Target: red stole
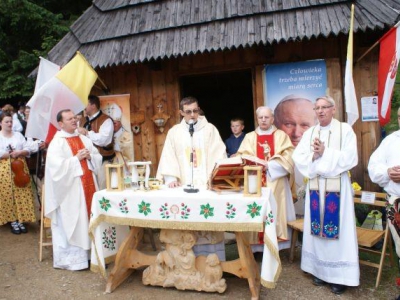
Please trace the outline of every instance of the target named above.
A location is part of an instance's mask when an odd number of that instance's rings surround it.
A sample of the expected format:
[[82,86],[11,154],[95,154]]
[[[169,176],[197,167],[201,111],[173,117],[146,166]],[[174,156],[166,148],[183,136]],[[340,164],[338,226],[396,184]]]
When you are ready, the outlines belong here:
[[[96,191],[95,183],[94,182],[92,172],[88,167],[87,159],[82,159],[80,163],[83,170],[83,175],[81,176],[81,180],[83,187],[85,198],[87,211],[88,215],[88,219],[90,219],[91,206],[93,195]],[[66,138],[68,144],[71,149],[74,156],[76,155],[78,151],[85,148],[83,143],[79,136],[72,137]]]
[[[269,158],[271,158],[274,154],[274,135],[275,131],[271,134],[267,135],[258,135],[257,133],[257,157],[261,159],[266,159],[264,152],[264,150],[267,146],[269,149]],[[266,187],[267,185],[267,181],[266,172],[262,172],[262,186]],[[264,244],[264,232],[259,232],[258,234],[259,244]]]
[[[273,133],[269,135],[258,135],[257,133],[257,157],[263,160],[265,159],[264,151],[265,147],[269,147],[269,158],[271,158],[274,154],[274,132]],[[266,175],[264,171],[263,173],[262,180],[262,186],[266,187],[267,181]]]
[[264,152],[264,147],[265,147],[269,146],[270,150],[270,156],[268,157],[272,157],[274,154],[274,132],[273,133],[269,135],[258,135],[257,133],[257,157],[261,159],[265,159]]

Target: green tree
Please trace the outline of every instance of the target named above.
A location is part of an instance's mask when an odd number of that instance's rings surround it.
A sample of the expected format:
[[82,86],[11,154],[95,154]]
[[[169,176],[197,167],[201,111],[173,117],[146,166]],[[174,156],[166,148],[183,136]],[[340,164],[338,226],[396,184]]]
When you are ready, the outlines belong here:
[[[68,32],[68,28],[72,23],[82,12],[86,8],[90,5],[90,1],[43,0],[39,1],[15,0],[0,0],[0,7],[0,100],[6,100],[9,102],[15,102],[15,100],[27,100],[32,95],[34,87],[34,79],[27,76],[37,67],[39,60],[39,56],[45,56],[58,41]],[[79,5],[68,2],[79,2]]]

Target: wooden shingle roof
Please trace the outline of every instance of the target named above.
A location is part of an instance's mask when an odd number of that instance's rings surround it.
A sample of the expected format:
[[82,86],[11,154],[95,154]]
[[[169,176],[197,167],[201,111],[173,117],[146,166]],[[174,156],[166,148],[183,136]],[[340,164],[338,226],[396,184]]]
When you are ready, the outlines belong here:
[[342,33],[347,34],[349,29],[350,10],[351,4],[355,3],[355,18],[354,31],[383,30],[392,26],[398,21],[400,10],[400,0],[359,0],[355,1],[335,0],[94,0],[92,6],[70,27],[70,31],[49,53],[48,59],[62,66],[71,59],[78,49],[96,69],[115,65],[128,64],[192,54],[263,44],[279,43],[321,37],[336,36]]

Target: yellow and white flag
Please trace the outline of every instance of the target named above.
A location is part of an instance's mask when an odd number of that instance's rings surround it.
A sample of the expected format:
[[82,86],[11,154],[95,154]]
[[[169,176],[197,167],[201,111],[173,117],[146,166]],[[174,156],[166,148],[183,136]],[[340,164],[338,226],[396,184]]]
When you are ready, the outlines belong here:
[[29,131],[29,137],[37,138],[43,140],[49,141],[48,134],[54,130],[49,129],[49,123],[55,127],[59,128],[56,118],[58,111],[65,109],[70,109],[76,114],[84,109],[88,102],[88,96],[97,78],[97,74],[81,53],[78,51],[74,58],[53,76],[44,83],[34,94],[27,105],[31,107],[30,118],[35,119],[35,124],[30,124],[36,129]]
[[347,123],[352,126],[356,121],[359,117],[358,106],[357,100],[353,78],[353,38],[354,16],[354,4],[351,7],[351,15],[350,24],[348,45],[347,52],[347,56],[345,74],[344,93],[345,101],[345,105],[347,116]]

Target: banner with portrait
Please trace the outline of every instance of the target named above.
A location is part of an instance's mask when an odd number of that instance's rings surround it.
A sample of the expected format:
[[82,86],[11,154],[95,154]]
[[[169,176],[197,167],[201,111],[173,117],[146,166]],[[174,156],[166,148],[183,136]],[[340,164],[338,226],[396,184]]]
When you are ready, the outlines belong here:
[[317,97],[326,95],[327,91],[326,64],[324,60],[314,60],[310,61],[266,65],[264,71],[264,97],[265,105],[274,110],[280,101],[287,96],[292,95],[298,95],[314,102]]
[[100,108],[102,112],[108,115],[113,119],[119,118],[121,122],[123,127],[125,131],[131,132],[130,111],[130,94],[122,94],[120,95],[109,95],[99,96],[100,102]]
[[134,139],[131,127],[130,114],[130,94],[122,94],[120,95],[111,95],[99,96],[100,102],[100,107],[102,111],[113,119],[114,125],[114,148],[116,151],[118,162],[124,164],[127,173],[130,172],[126,162],[134,161]]

